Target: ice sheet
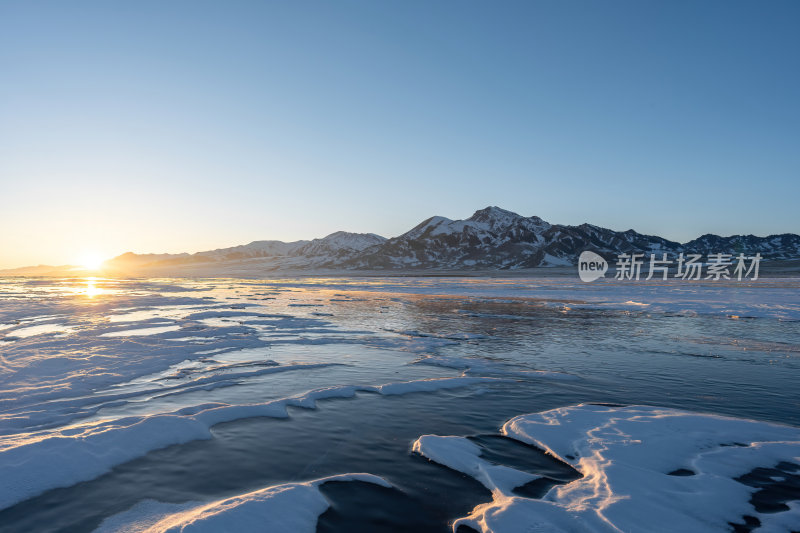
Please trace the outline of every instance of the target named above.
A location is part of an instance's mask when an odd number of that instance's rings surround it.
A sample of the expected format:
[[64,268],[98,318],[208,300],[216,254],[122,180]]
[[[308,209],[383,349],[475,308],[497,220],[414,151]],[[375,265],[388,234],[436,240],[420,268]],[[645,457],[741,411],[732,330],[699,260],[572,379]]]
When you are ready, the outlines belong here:
[[393,383],[375,386],[360,385],[336,386],[310,391],[304,394],[264,403],[247,405],[204,404],[170,413],[141,417],[132,417],[104,422],[77,424],[58,429],[8,436],[0,442],[0,509],[4,508],[53,488],[67,486],[97,477],[115,466],[160,448],[193,440],[212,438],[209,428],[216,424],[251,417],[287,418],[287,406],[315,408],[318,400],[334,398],[351,398],[358,392],[372,392],[384,395],[399,395],[417,392],[428,392],[502,381],[500,378],[456,377]]
[[[537,446],[578,470],[584,477],[567,484],[554,486],[541,500],[517,496],[510,490],[519,482],[511,476],[512,482],[498,483],[490,474],[498,465],[488,465],[462,437],[422,436],[415,444],[416,451],[435,461],[473,476],[493,490],[493,501],[476,507],[471,514],[456,521],[454,527],[464,524],[484,532],[499,533],[525,531],[617,533],[621,531],[646,531],[655,533],[731,531],[729,523],[741,522],[745,514],[761,519],[763,531],[787,532],[797,528],[797,505],[793,504],[788,512],[758,513],[749,500],[754,489],[734,479],[758,467],[771,467],[782,461],[800,463],[800,428],[649,406],[612,407],[582,404],[517,417],[507,422],[501,430],[506,436]],[[673,475],[680,470],[686,475]]]

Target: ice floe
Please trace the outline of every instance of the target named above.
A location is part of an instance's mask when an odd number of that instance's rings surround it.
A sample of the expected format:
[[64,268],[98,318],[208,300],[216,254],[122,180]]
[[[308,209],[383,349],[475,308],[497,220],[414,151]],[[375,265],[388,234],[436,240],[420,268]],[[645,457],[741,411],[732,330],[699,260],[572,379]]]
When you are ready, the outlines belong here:
[[761,524],[759,532],[790,532],[798,528],[798,503],[790,501],[789,510],[775,513],[758,513],[750,501],[755,489],[735,479],[758,467],[771,467],[781,462],[800,463],[800,428],[664,408],[643,406],[617,407],[583,404],[517,417],[507,422],[501,430],[506,436],[536,446],[578,470],[584,476],[570,483],[554,486],[541,500],[519,496],[512,491],[525,477],[509,475],[504,468],[498,478],[497,467],[480,458],[477,447],[462,437],[422,436],[414,445],[414,450],[432,460],[475,477],[493,491],[493,501],[477,506],[470,515],[454,521],[454,529],[463,524],[484,532],[597,532],[646,531],[655,533],[731,531],[730,523],[741,523],[745,515],[757,518]]
[[425,435],[418,438],[411,447],[413,451],[422,455],[433,461],[473,477],[491,491],[500,495],[509,493],[515,488],[538,478],[538,476],[502,465],[493,464],[480,457],[480,447],[464,437]]
[[329,507],[329,503],[319,489],[324,483],[358,481],[371,483],[386,487],[392,487],[387,481],[378,476],[362,473],[353,473],[331,476],[306,482],[281,484],[209,503],[166,504],[150,500],[141,503],[129,510],[106,519],[94,533],[206,533],[216,533],[225,531],[247,533],[314,533],[318,517]]

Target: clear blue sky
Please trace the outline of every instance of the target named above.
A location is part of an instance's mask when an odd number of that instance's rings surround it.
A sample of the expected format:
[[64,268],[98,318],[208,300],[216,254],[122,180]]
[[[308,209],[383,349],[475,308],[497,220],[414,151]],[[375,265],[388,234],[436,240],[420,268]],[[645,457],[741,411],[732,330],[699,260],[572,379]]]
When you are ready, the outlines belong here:
[[319,237],[339,229],[395,236],[434,213],[460,219],[489,204],[559,223],[589,222],[619,230],[630,228],[682,241],[710,232],[722,234],[800,232],[800,2],[624,1],[594,2],[350,1],[324,2],[288,1],[139,1],[0,1],[0,267],[71,262],[80,251],[93,250],[109,256],[130,250],[138,252],[194,251],[272,238],[284,240]]

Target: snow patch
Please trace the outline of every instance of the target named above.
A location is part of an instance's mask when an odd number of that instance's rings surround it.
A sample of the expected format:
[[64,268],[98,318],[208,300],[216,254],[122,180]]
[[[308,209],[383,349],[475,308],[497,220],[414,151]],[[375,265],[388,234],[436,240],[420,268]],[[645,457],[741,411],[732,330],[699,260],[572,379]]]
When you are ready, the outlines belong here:
[[152,335],[180,330],[180,325],[171,325],[169,326],[164,326],[145,328],[138,328],[104,333],[97,335],[100,337],[122,337],[133,336]]
[[[761,532],[788,532],[797,527],[800,504],[791,502],[789,511],[765,514],[757,512],[750,502],[753,489],[735,480],[757,467],[772,467],[780,461],[800,463],[800,428],[747,420],[647,406],[615,407],[582,404],[513,418],[501,430],[506,436],[539,447],[581,472],[583,478],[551,488],[542,499],[530,499],[513,494],[507,484],[492,479],[484,461],[475,457],[475,449],[459,438],[423,436],[415,444],[415,450],[435,461],[471,475],[492,489],[493,501],[476,507],[470,515],[455,521],[453,529],[463,524],[484,532],[536,531],[617,533],[621,531],[646,531],[653,533],[730,531],[730,523],[741,523],[743,515],[756,516],[762,522]],[[669,475],[679,469],[689,471],[694,475]]]

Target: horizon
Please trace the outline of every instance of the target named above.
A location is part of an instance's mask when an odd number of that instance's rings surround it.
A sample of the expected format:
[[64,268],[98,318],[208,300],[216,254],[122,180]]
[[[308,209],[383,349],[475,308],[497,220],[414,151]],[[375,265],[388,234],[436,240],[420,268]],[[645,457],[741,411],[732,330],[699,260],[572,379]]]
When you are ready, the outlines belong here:
[[9,82],[0,87],[0,168],[4,206],[0,269],[39,264],[72,264],[87,256],[115,257],[127,251],[169,253],[215,249],[268,238],[283,241],[310,240],[337,230],[396,236],[433,214],[461,220],[477,206],[490,204],[565,225],[589,224],[686,242],[704,234],[729,235],[797,233],[800,160],[797,150],[800,103],[795,96],[800,72],[792,68],[800,42],[795,26],[800,4],[778,1],[763,7],[745,2],[578,5],[512,2],[496,10],[477,2],[377,4],[356,1],[302,6],[242,1],[230,8],[209,3],[141,3],[126,7],[95,2],[7,2],[0,5],[0,64]]
[[[48,267],[84,267],[90,270],[102,270],[102,264],[108,261],[127,254],[142,255],[180,255],[184,254],[191,255],[202,252],[245,246],[260,242],[277,242],[290,243],[309,242],[323,239],[338,233],[357,234],[361,235],[368,234],[375,235],[388,240],[401,236],[426,221],[443,215],[432,215],[408,227],[408,228],[399,234],[390,236],[378,234],[374,232],[351,232],[344,230],[335,230],[320,236],[308,238],[285,241],[278,239],[257,239],[252,241],[213,248],[197,250],[163,251],[139,251],[129,250],[107,257],[94,253],[84,255],[76,264],[67,263],[55,265],[41,263],[34,265],[21,265],[13,267],[0,267],[0,270],[14,270],[27,268]],[[763,235],[743,234],[720,235],[709,233],[703,233],[684,241],[676,241],[660,235],[646,234],[639,232],[634,228],[623,229],[603,228],[618,232],[634,231],[640,234],[658,237],[680,244],[686,244],[696,239],[709,235],[715,235],[723,238],[740,236],[745,237],[752,236],[763,238],[789,234],[795,235],[791,232]],[[491,205],[476,210],[468,217],[460,218],[442,217],[452,221],[465,220],[484,210],[497,209],[525,218],[535,217],[538,215],[523,215],[500,207]],[[582,224],[562,224],[541,219],[553,225],[578,226]],[[594,226],[599,226],[590,222],[584,222]]]

